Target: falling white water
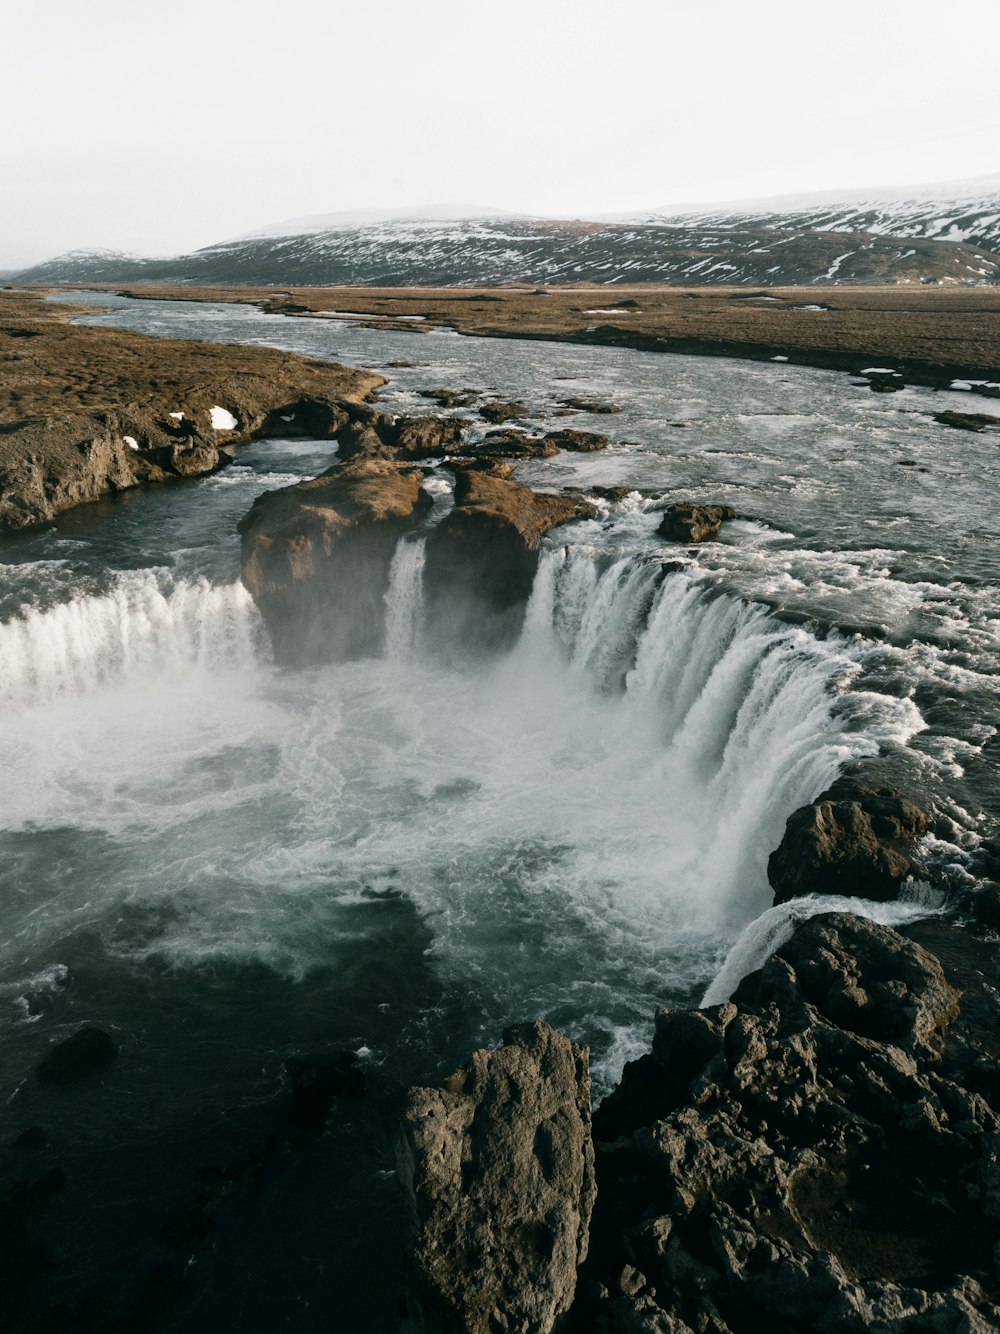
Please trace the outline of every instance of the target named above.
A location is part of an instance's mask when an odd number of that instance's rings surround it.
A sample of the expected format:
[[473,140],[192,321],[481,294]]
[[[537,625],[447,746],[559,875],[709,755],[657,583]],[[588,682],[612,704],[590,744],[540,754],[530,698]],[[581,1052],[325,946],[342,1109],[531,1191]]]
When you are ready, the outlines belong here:
[[749,924],[735,942],[701,1001],[701,1007],[715,1006],[728,1001],[744,977],[763,966],[767,959],[791,938],[798,924],[820,914],[831,913],[852,913],[886,926],[897,926],[943,912],[943,895],[918,892],[905,899],[887,902],[820,894],[807,895],[770,908]]
[[392,661],[402,662],[408,660],[419,646],[423,606],[423,572],[425,561],[425,539],[405,537],[398,542],[391,562],[388,588],[385,595],[386,618],[385,623],[385,656]]
[[27,708],[84,692],[129,676],[168,672],[190,667],[209,669],[253,663],[263,646],[263,633],[256,607],[242,584],[213,585],[206,580],[162,585],[152,572],[119,574],[115,588],[105,595],[82,597],[41,610],[31,609],[0,625],[0,709]]

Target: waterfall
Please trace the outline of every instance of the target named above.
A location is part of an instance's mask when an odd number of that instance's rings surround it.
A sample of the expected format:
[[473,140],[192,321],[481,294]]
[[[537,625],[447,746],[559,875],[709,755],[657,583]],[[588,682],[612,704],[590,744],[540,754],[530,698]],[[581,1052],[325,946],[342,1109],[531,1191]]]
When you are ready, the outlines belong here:
[[425,560],[425,538],[403,537],[397,544],[390,567],[389,585],[385,595],[386,616],[385,625],[385,657],[394,661],[406,661],[418,650],[423,608],[423,572]]
[[689,853],[682,874],[700,883],[705,898],[732,904],[744,897],[765,906],[767,856],[779,841],[788,815],[828,785],[845,762],[876,753],[882,740],[904,741],[925,725],[913,702],[846,689],[860,669],[855,649],[834,635],[823,642],[803,628],[783,625],[758,606],[710,588],[688,572],[663,573],[659,563],[634,555],[601,568],[588,552],[570,550],[543,554],[518,651],[527,672],[546,662],[620,699],[617,744],[620,752],[639,754],[651,738],[658,740],[657,757],[645,776],[674,814],[683,809]]
[[103,596],[85,596],[41,610],[30,609],[0,625],[0,709],[27,708],[105,685],[125,677],[194,668],[211,669],[251,665],[258,660],[264,637],[257,610],[243,584],[214,585],[204,580],[163,585],[152,572],[120,573],[114,588]]

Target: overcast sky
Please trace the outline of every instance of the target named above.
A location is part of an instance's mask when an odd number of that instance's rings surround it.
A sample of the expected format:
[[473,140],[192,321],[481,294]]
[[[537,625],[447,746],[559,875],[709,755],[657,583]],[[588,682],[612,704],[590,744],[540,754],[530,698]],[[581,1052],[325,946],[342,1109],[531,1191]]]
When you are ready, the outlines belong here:
[[462,202],[555,216],[588,216],[684,203],[853,186],[907,184],[1000,172],[1000,4],[995,0],[842,0],[834,6],[802,0],[602,0],[280,0],[157,0],[35,0],[7,7],[1,20],[0,267],[15,267],[76,247],[104,246],[148,254],[180,253],[286,217],[359,208]]

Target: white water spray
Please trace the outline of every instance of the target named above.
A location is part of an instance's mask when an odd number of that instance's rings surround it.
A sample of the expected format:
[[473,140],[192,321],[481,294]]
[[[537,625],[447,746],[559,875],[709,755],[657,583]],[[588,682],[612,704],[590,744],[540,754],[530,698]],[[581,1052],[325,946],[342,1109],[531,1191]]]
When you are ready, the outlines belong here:
[[125,677],[173,672],[190,667],[209,669],[255,664],[264,646],[263,629],[253,601],[242,584],[214,585],[205,580],[164,587],[150,571],[121,574],[114,589],[104,596],[80,597],[43,611],[32,609],[0,625],[0,710],[21,709],[49,703],[57,698],[85,692]]
[[425,539],[405,537],[398,542],[391,562],[388,588],[385,595],[386,616],[385,625],[385,657],[394,661],[405,662],[417,651],[422,627],[423,601],[423,572],[425,561]]

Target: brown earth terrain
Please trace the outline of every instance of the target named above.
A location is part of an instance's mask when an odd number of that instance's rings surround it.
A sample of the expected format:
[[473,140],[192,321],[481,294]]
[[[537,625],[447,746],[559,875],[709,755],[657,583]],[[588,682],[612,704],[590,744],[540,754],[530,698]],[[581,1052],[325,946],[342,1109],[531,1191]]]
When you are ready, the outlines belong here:
[[[384,382],[383,377],[269,349],[154,338],[130,332],[74,326],[70,321],[83,308],[47,304],[25,294],[0,292],[0,528],[17,529],[42,524],[67,507],[143,483],[204,474],[228,462],[231,446],[272,430],[326,437],[347,419],[343,405],[360,403]],[[229,430],[215,427],[211,409],[221,407],[236,421]]]
[[759,292],[742,288],[691,289],[647,284],[628,287],[401,288],[145,287],[124,290],[136,298],[255,303],[268,312],[310,317],[354,312],[360,325],[416,332],[441,324],[470,335],[548,339],[667,352],[766,359],[783,355],[791,363],[857,372],[872,366],[892,366],[913,383],[942,385],[957,377],[1000,382],[1000,288],[935,286],[769,288]]

